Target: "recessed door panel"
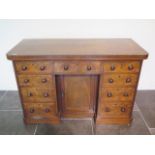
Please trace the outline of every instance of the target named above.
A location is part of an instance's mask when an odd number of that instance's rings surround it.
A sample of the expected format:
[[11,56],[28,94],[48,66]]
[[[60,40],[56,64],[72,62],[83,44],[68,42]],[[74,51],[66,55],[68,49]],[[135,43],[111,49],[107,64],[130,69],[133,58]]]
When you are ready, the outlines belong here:
[[82,76],[77,75],[75,76],[71,75],[67,75],[65,76],[59,76],[60,81],[60,85],[61,89],[60,88],[61,100],[60,106],[61,110],[61,116],[66,117],[91,117],[93,116],[95,111],[95,107],[97,96],[97,76]]

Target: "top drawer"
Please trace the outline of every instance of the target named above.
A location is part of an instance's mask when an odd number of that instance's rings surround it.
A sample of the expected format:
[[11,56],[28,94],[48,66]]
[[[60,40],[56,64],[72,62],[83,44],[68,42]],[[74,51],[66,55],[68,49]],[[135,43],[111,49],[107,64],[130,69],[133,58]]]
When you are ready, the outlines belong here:
[[99,74],[100,72],[100,62],[98,61],[62,61],[64,62],[60,61],[58,61],[54,63],[54,72],[57,74]]
[[139,72],[140,70],[141,62],[139,61],[119,61],[115,62],[111,61],[106,61],[108,62],[103,62],[102,68],[103,70],[103,72],[110,72],[112,73],[117,72],[128,73],[132,72],[130,73]]
[[44,73],[42,74],[52,73],[53,71],[53,63],[49,61],[16,61],[15,63],[16,71],[19,73],[25,74],[26,73],[40,74]]

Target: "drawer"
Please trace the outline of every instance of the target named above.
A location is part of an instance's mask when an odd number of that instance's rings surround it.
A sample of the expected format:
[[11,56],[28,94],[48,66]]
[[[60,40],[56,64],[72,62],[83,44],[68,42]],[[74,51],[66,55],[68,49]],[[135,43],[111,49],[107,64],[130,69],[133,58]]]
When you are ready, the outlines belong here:
[[53,63],[49,61],[16,61],[15,64],[16,70],[18,73],[22,73],[23,74],[27,73],[38,74],[36,73],[40,74],[44,74],[51,73],[53,72]]
[[32,103],[34,104],[30,103],[24,103],[24,113],[26,117],[33,117],[33,119],[38,119],[36,118],[41,119],[43,118],[41,117],[51,117],[52,115],[56,115],[57,111],[56,104],[54,103],[49,103],[51,104],[47,103]]
[[94,62],[90,61],[92,62],[88,61],[64,61],[62,62],[55,62],[54,65],[54,72],[58,74],[67,74],[65,73],[70,74],[99,74],[100,72],[100,62],[98,61],[92,61]]
[[117,62],[110,61],[106,62],[103,62],[102,67],[103,65],[103,71],[106,72],[114,73],[117,72],[122,73],[120,72],[126,73],[130,73],[139,72],[140,70],[141,62],[139,61],[132,61],[128,62],[122,61]]
[[21,87],[21,92],[22,98],[24,102],[56,102],[56,93],[54,89],[45,89],[41,88],[25,87]]
[[115,106],[105,105],[100,105],[99,108],[98,112],[101,116],[106,117],[128,117],[130,116],[132,111],[132,107],[130,106],[125,105],[119,106],[115,105],[117,106],[113,105]]
[[108,102],[115,101],[132,101],[134,96],[134,88],[117,88],[119,89],[115,88],[108,88],[106,89],[101,89],[100,96],[100,102],[103,103],[104,103],[104,101]]
[[111,87],[120,86],[124,86],[122,87],[127,86],[136,86],[138,79],[138,74],[106,74],[102,76],[101,79],[101,87],[109,87],[113,86]]
[[51,88],[55,88],[54,83],[54,79],[52,75],[24,75],[20,74],[19,76],[18,74],[18,79],[20,87],[21,86],[31,86],[29,87],[37,86],[43,88],[41,87],[46,87],[46,88],[50,87]]
[[104,102],[100,102],[100,104],[110,106],[125,106],[123,105],[128,106],[132,106],[133,104],[133,102],[131,101],[102,101]]

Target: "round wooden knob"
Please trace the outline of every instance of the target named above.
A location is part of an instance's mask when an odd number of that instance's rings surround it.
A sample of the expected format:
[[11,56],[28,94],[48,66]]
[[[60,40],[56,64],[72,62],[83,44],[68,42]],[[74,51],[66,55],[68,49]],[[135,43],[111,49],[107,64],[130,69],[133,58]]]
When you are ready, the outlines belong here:
[[34,111],[34,108],[31,108],[30,111],[30,113],[34,113],[35,109]]
[[107,80],[110,82],[108,83],[113,83],[115,81],[112,79]]
[[109,107],[105,107],[105,112],[110,112],[110,108]]
[[28,97],[34,96],[33,95],[30,91],[28,94]]
[[109,68],[113,71],[115,70],[115,66],[113,65]]
[[48,97],[50,95],[48,93],[44,93],[43,95],[44,97]]
[[22,66],[22,70],[25,71],[27,70],[27,66]]
[[40,69],[41,71],[45,70],[46,66],[41,66]]
[[126,91],[123,95],[123,96],[128,97],[129,95]]
[[107,95],[107,97],[112,97],[112,93],[110,92],[108,92]]
[[46,113],[50,112],[50,109],[46,108],[45,111]]
[[91,66],[87,66],[87,70],[90,71],[91,70]]
[[29,79],[24,79],[24,83],[29,83]]
[[130,83],[131,82],[131,78],[127,78],[126,81],[126,83]]
[[47,79],[45,78],[41,80],[42,83],[46,83],[47,81]]
[[67,66],[66,64],[64,67],[64,70],[68,70],[69,68],[68,64]]
[[126,108],[125,107],[121,107],[120,111],[121,109],[121,112],[125,112],[126,110]]
[[128,67],[128,70],[133,70],[133,68],[134,68],[132,64],[131,63]]

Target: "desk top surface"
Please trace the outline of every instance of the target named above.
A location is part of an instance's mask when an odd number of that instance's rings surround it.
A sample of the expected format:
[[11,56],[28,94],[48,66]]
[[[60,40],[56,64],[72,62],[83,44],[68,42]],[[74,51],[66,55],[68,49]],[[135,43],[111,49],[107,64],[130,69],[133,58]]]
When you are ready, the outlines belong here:
[[65,56],[66,58],[81,57],[89,58],[92,57],[105,59],[103,58],[110,58],[119,57],[121,58],[126,57],[130,57],[134,58],[141,59],[147,58],[148,53],[141,47],[135,42],[131,39],[24,39],[19,43],[12,49],[8,52],[7,56],[8,58],[13,60],[37,58],[44,58],[48,59],[53,58],[61,58]]

